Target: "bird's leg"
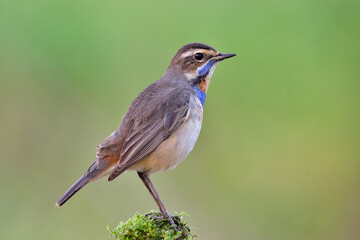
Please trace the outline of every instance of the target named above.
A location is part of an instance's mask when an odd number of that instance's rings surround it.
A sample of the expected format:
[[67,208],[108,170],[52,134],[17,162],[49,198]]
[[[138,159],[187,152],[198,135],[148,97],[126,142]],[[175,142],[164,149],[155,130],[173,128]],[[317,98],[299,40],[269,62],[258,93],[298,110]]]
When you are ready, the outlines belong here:
[[169,219],[169,220],[172,225],[176,225],[175,224],[171,216],[165,207],[158,194],[155,188],[150,179],[148,174],[140,172],[137,172],[139,176],[147,188],[157,204],[159,209],[165,218]]

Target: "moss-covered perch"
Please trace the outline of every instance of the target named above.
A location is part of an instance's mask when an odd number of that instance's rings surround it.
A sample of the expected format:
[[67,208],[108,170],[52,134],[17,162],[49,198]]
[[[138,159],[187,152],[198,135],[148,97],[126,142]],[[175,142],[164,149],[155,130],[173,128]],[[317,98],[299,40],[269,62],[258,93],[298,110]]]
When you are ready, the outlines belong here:
[[116,228],[112,230],[109,226],[107,227],[110,232],[110,238],[118,240],[150,240],[148,239],[159,240],[182,239],[187,240],[194,239],[196,236],[190,233],[193,229],[187,226],[187,223],[181,220],[186,213],[181,213],[177,216],[173,216],[173,220],[177,226],[177,229],[171,225],[168,219],[155,219],[158,217],[162,217],[162,214],[157,212],[151,211],[150,213],[143,215],[136,213],[134,217],[125,222],[121,222]]

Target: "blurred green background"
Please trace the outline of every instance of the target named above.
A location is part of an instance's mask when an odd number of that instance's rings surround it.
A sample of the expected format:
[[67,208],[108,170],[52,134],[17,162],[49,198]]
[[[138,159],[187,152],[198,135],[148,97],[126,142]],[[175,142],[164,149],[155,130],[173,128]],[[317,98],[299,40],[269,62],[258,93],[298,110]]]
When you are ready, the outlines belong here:
[[340,239],[359,239],[360,205],[360,1],[343,0],[207,1],[148,1],[140,3],[136,1],[20,1],[1,0],[0,5],[0,155],[1,162],[0,239],[108,239],[107,225],[114,226],[139,212],[144,213],[157,207],[135,172],[127,172],[111,183],[103,179],[86,187],[60,209],[55,208],[55,201],[87,168],[95,158],[96,146],[117,128],[127,108],[140,91],[163,74],[172,56],[183,45],[190,42],[204,42],[225,53],[238,53],[237,57],[219,64],[212,79],[205,106],[205,113],[202,131],[193,152],[175,171],[156,174],[151,178],[171,213],[185,211],[190,213],[189,224],[195,227],[199,239],[297,240]]

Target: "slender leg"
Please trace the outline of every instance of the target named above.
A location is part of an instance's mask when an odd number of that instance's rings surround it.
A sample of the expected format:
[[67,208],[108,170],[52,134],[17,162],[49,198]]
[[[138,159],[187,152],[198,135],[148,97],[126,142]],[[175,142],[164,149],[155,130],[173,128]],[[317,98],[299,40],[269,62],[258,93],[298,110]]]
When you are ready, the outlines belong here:
[[144,173],[138,172],[138,174],[140,178],[143,182],[147,188],[154,199],[158,207],[162,214],[163,214],[164,218],[168,218],[171,224],[175,224],[169,213],[165,207],[158,194],[155,188],[150,179],[148,174]]

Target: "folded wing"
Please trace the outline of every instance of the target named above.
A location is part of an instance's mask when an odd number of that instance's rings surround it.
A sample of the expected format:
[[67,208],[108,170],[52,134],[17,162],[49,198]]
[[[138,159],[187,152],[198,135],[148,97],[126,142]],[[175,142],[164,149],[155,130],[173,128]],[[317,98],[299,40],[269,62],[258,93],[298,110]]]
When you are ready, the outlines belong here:
[[[131,112],[131,109],[139,109],[134,106],[129,108],[129,112],[125,115],[123,122],[129,125],[124,129],[130,129],[126,132],[120,154],[120,158],[114,171],[110,175],[108,181],[112,180],[151,153],[181,125],[186,118],[189,107],[190,92],[188,91],[174,89],[168,94],[166,94],[167,98],[166,99],[162,99],[154,106],[152,102],[151,96],[147,98],[143,96],[144,101],[148,101],[148,108],[146,112]],[[141,104],[135,100],[133,104]]]

